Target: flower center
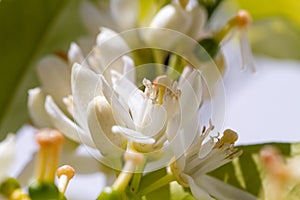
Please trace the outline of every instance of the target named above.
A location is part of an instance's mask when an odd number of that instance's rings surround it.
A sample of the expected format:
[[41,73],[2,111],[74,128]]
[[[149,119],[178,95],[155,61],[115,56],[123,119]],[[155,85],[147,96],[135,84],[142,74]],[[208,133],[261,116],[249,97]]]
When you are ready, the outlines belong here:
[[172,81],[168,76],[164,75],[160,76],[159,76],[152,82],[146,79],[143,80],[143,85],[145,86],[145,90],[144,93],[147,97],[151,99],[153,103],[157,103],[155,104],[161,105],[164,103],[164,99],[167,97],[176,98],[177,100],[180,96],[181,92],[177,87],[177,82]]

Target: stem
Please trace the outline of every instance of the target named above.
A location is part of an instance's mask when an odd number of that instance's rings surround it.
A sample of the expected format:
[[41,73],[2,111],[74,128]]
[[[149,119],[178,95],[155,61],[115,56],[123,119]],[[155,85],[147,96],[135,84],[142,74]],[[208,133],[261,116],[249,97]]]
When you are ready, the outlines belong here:
[[37,173],[36,172],[37,179],[39,182],[43,180],[44,179],[44,175],[46,170],[46,166],[47,150],[44,148],[46,147],[41,147],[39,152],[38,153],[38,157],[37,161],[38,160],[36,165]]
[[175,180],[175,176],[174,178],[173,174],[169,173],[167,174],[160,179],[155,182],[147,187],[141,190],[140,193],[141,196],[145,195],[166,185]]
[[120,174],[117,178],[117,179],[112,186],[113,189],[119,191],[124,191],[128,184],[131,178],[136,167],[134,161],[130,160],[128,162],[127,160],[123,168],[121,173]]
[[231,20],[222,28],[217,33],[216,32],[214,37],[218,43],[222,43],[221,42],[228,34],[231,30],[235,27],[232,21]]
[[67,176],[66,175],[62,175],[59,179],[58,186],[59,191],[63,194],[65,193],[69,180]]
[[142,165],[138,166],[136,172],[133,176],[129,189],[131,192],[136,193],[138,191],[140,182],[143,174],[142,173],[143,170],[145,166],[146,160],[146,158]]

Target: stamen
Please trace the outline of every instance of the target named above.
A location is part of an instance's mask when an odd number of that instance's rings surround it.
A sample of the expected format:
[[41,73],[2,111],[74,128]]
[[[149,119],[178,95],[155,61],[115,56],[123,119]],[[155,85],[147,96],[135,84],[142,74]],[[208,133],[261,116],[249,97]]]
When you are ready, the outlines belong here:
[[256,71],[254,66],[253,59],[249,42],[248,35],[248,30],[252,22],[252,18],[248,12],[244,10],[240,10],[235,17],[234,17],[230,20],[228,22],[220,31],[215,34],[215,39],[220,42],[224,43],[232,38],[233,38],[235,30],[237,30],[239,36],[241,52],[243,69],[244,68],[245,70],[247,66],[251,67],[254,72]]
[[40,147],[40,150],[38,154],[38,161],[36,169],[37,173],[37,180],[40,182],[48,181],[49,182],[54,182],[55,172],[57,168],[59,156],[62,144],[63,144],[64,138],[62,134],[56,130],[52,129],[42,129],[40,130],[39,130],[35,137]]
[[238,137],[238,134],[232,130],[228,129],[226,130],[225,130],[221,139],[215,144],[215,148],[219,148],[223,147],[224,144],[233,144],[237,141]]
[[59,180],[58,183],[58,188],[60,192],[64,194],[68,185],[69,181],[73,178],[75,174],[75,170],[70,166],[69,165],[65,165],[59,168],[58,168],[56,173]]

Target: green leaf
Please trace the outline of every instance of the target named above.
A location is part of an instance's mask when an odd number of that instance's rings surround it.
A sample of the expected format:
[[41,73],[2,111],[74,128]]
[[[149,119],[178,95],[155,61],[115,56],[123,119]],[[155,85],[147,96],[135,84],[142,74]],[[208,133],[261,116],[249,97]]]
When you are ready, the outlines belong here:
[[83,33],[83,29],[80,23],[78,7],[82,0],[28,0],[24,1],[16,0],[2,0],[0,3],[0,25],[1,29],[0,34],[0,89],[0,141],[9,132],[15,132],[24,122],[28,121],[28,116],[26,108],[27,94],[27,90],[38,85],[37,78],[35,72],[35,62],[45,54],[52,53],[58,50],[67,50],[69,42],[74,40]]
[[245,190],[251,193],[256,196],[259,196],[262,188],[263,170],[258,158],[258,154],[261,149],[266,145],[271,145],[277,148],[281,151],[282,155],[286,157],[291,157],[299,154],[299,144],[279,143],[270,143],[266,144],[260,144],[256,145],[240,146],[236,148],[243,150],[243,154],[239,158],[235,160],[231,163],[229,163],[214,171],[209,174],[232,185]]
[[300,47],[300,17],[299,13],[300,7],[300,1],[296,0],[288,0],[284,1],[278,0],[273,1],[265,0],[236,0],[238,3],[240,8],[248,10],[251,14],[254,20],[254,23],[250,31],[253,51],[257,53],[264,54],[280,58],[296,59],[300,59],[298,51]]

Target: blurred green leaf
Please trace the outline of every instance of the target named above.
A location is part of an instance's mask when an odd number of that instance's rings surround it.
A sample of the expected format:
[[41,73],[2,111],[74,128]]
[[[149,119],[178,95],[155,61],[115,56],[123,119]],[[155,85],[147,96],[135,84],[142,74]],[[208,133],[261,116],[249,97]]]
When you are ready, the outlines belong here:
[[0,106],[0,140],[9,132],[16,131],[24,122],[28,121],[28,116],[26,108],[27,92],[28,89],[38,85],[35,73],[35,63],[40,57],[48,53],[52,53],[58,50],[66,50],[70,42],[83,33],[83,29],[80,23],[78,7],[82,0],[28,0],[24,1],[18,0],[2,0],[0,3],[0,25],[1,29],[0,34]]
[[254,19],[260,19],[272,16],[279,16],[287,18],[300,28],[300,17],[299,13],[300,7],[300,1],[298,0],[288,0],[284,1],[280,0],[250,0],[252,1],[246,0],[237,0],[239,4],[242,8],[247,9],[252,15]]
[[250,31],[251,36],[252,46],[254,52],[268,55],[279,58],[300,59],[300,55],[298,52],[300,48],[300,17],[299,13],[300,7],[300,1],[296,0],[288,0],[284,1],[280,0],[272,0],[274,1],[266,0],[236,0],[241,8],[249,11],[254,19],[254,23],[251,32]]
[[279,149],[284,157],[291,157],[299,155],[299,149],[300,143],[291,144],[287,143],[270,143],[266,144],[261,144],[236,147],[243,150],[243,154],[237,159],[233,162],[225,165],[212,172],[211,175],[217,178],[237,187],[245,190],[251,193],[256,196],[259,196],[262,188],[262,182],[263,172],[262,167],[259,161],[258,154],[261,149],[266,145],[271,145]]

